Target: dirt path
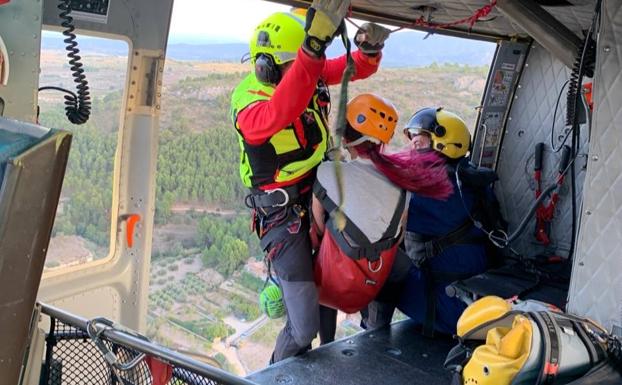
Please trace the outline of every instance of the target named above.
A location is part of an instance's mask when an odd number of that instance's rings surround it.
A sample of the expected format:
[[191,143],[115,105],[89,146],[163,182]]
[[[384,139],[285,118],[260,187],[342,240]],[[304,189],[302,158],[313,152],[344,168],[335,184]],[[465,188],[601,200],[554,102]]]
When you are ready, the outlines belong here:
[[233,347],[229,347],[225,345],[222,341],[212,343],[212,348],[213,350],[222,354],[225,356],[228,362],[233,373],[244,377],[247,373],[247,369],[243,363],[240,359],[237,353],[237,349]]
[[201,213],[205,213],[224,216],[232,216],[238,213],[234,210],[224,210],[217,207],[210,207],[203,205],[198,204],[182,203],[175,203],[171,208],[171,212],[177,214],[184,213],[192,211]]
[[243,322],[238,320],[234,317],[230,316],[224,318],[223,321],[227,324],[231,326],[236,329],[236,332],[228,337],[227,337],[226,341],[227,345],[233,346],[237,345],[240,339],[246,338],[250,336],[268,320],[267,316],[263,315],[255,320],[251,322]]

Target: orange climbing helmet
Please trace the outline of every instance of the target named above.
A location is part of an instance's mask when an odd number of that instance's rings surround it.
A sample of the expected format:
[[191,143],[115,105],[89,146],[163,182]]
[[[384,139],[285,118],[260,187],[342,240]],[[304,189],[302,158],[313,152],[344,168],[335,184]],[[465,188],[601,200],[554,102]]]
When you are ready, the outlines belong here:
[[[369,93],[356,96],[348,103],[347,107],[346,118],[349,125],[356,131],[362,135],[364,140],[368,140],[377,143],[388,143],[393,136],[398,120],[398,114],[392,103],[385,99],[376,95]],[[352,142],[351,145],[356,145]]]

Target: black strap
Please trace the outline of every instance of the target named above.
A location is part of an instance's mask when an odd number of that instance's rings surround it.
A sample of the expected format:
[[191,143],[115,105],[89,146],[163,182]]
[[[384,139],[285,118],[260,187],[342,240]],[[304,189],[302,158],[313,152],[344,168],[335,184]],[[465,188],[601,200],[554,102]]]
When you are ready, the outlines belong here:
[[531,319],[533,319],[540,331],[542,337],[544,358],[542,367],[535,385],[549,385],[553,384],[558,373],[559,368],[560,348],[560,343],[554,319],[546,312],[535,312],[533,313],[528,313]]
[[[377,261],[380,257],[380,253],[393,247],[400,238],[396,236],[405,204],[406,192],[401,190],[397,207],[387,228],[383,234],[383,238],[376,242],[372,243],[364,233],[346,216],[346,224],[344,230],[340,231],[332,220],[327,221],[327,227],[341,251],[349,257],[355,260],[365,258],[372,262]],[[328,195],[326,190],[318,180],[314,185],[313,192],[327,212],[332,213],[336,210],[338,206]],[[357,246],[352,246],[346,237],[346,233],[351,240],[357,244]]]
[[424,275],[425,283],[425,288],[426,306],[425,311],[424,322],[422,328],[422,333],[425,337],[432,338],[434,335],[434,329],[436,314],[436,294],[434,288],[434,284],[435,284],[432,273],[429,269],[429,264],[424,264],[422,271]]
[[589,356],[590,363],[590,367],[594,366],[596,362],[600,361],[598,355],[598,353],[592,343],[590,338],[583,327],[579,321],[570,320],[571,323],[574,330],[582,342],[585,346]]
[[453,231],[444,236],[438,237],[432,237],[416,233],[412,233],[415,241],[423,243],[425,248],[426,260],[437,256],[443,253],[448,247],[458,244],[478,244],[482,242],[484,238],[480,235],[472,234],[473,224],[469,218]]
[[300,195],[299,189],[297,185],[294,185],[267,191],[254,190],[245,197],[245,205],[249,208],[253,209],[258,208],[262,208],[283,207],[291,205],[297,202]]

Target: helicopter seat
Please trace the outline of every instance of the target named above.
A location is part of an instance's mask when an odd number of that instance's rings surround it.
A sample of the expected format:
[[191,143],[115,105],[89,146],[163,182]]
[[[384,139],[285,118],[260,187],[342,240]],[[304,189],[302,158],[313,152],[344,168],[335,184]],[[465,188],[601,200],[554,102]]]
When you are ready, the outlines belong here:
[[506,259],[505,263],[501,266],[463,280],[459,280],[446,287],[446,293],[451,297],[459,298],[468,304],[482,297],[492,295],[507,299],[511,298],[536,300],[551,304],[563,310],[565,309],[570,280],[571,266],[570,260],[540,256],[518,260]]

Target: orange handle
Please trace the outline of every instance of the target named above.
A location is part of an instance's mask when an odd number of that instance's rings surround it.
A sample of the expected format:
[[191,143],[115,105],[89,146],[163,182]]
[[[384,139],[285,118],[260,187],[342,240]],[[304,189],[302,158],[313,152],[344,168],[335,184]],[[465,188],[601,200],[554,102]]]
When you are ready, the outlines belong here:
[[126,223],[126,236],[127,244],[129,248],[133,247],[134,234],[135,226],[138,221],[140,221],[141,218],[139,214],[131,214],[127,216]]

